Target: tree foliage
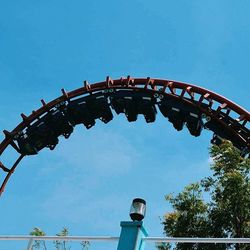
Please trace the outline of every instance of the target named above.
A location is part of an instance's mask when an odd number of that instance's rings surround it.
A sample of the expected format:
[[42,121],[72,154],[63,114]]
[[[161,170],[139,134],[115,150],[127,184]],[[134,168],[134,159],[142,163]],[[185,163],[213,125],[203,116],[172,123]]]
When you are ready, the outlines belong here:
[[[224,141],[220,146],[214,145],[210,147],[210,155],[213,161],[211,165],[212,175],[203,179],[197,183],[188,185],[182,192],[175,196],[171,194],[166,196],[166,200],[172,205],[173,211],[169,213],[165,214],[163,223],[164,227],[164,231],[167,236],[178,237],[221,237],[246,238],[250,237],[250,183],[249,179],[250,163],[250,159],[242,158],[239,151],[228,141]],[[183,244],[176,244],[175,249],[181,250],[188,249],[249,249],[249,246],[241,244],[218,244],[214,245],[208,244]],[[203,197],[205,193],[209,198],[205,201]],[[170,246],[167,246],[163,249],[170,249]]]
[[[68,242],[64,241],[61,241],[57,240],[55,241],[54,242],[54,243],[56,250],[71,250],[69,249],[72,247],[68,246]],[[69,234],[69,233],[68,229],[64,227],[58,234],[55,235],[60,236],[68,236]]]
[[[33,245],[32,248],[35,249],[33,248],[38,249],[42,249],[47,250],[46,244],[45,241],[40,241],[36,240]],[[37,227],[35,227],[30,233],[31,236],[44,236],[47,234],[39,228]]]
[[[55,248],[53,249],[58,250],[69,250],[71,249],[70,242],[62,240],[55,240],[53,243]],[[32,250],[34,249],[43,250],[47,250],[46,242],[43,240],[35,240],[32,246]],[[35,236],[44,236],[47,234],[39,228],[37,227],[35,227],[30,233],[30,235]],[[69,234],[69,233],[68,229],[64,227],[60,232],[55,235],[59,237],[62,236],[68,236]],[[88,250],[90,246],[90,243],[87,241],[82,241],[80,244],[82,250]]]

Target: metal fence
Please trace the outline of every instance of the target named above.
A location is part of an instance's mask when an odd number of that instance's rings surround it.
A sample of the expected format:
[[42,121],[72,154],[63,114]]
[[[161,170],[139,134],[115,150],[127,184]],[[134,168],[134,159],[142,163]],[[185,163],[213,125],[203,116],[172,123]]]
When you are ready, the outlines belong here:
[[[67,241],[73,242],[71,241],[86,242],[119,242],[119,237],[105,236],[49,236],[32,236],[29,235],[25,236],[0,236],[0,241],[27,241],[27,245],[26,250],[33,250],[33,245],[35,241],[62,241],[69,242]],[[234,244],[238,243],[243,244],[250,244],[250,238],[183,238],[175,237],[177,238],[169,237],[143,237],[142,240],[146,243],[148,242],[155,243],[201,243],[222,244],[220,243],[229,244]]]

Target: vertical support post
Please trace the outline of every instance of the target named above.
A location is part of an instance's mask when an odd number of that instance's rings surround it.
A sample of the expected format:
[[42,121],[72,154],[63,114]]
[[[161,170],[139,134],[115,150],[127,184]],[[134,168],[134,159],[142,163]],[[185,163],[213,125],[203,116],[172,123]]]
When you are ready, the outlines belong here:
[[143,250],[144,248],[144,241],[141,239],[144,237],[148,236],[148,235],[144,227],[143,226],[143,222],[141,221],[124,221],[126,222],[121,222],[121,232],[117,250]]
[[27,250],[32,250],[33,243],[33,239],[31,238],[28,243]]

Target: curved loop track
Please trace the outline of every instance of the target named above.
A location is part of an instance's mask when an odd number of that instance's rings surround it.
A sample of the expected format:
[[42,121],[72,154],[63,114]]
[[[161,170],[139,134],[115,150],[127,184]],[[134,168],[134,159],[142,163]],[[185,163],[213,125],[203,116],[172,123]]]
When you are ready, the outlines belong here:
[[233,140],[241,150],[250,151],[250,132],[249,128],[250,116],[249,112],[226,98],[211,91],[191,84],[168,80],[145,78],[132,78],[128,76],[127,78],[122,78],[113,80],[108,76],[105,81],[96,83],[90,85],[85,80],[84,86],[70,92],[62,91],[62,95],[51,102],[47,103],[43,100],[41,100],[42,104],[41,108],[33,112],[28,116],[21,114],[23,121],[15,128],[10,132],[4,130],[5,138],[0,145],[0,157],[8,146],[12,146],[16,150],[19,155],[16,161],[12,167],[7,167],[2,163],[0,161],[0,167],[6,175],[2,182],[0,189],[0,195],[4,190],[5,186],[10,177],[14,172],[17,166],[25,155],[22,154],[19,147],[15,142],[16,136],[26,129],[41,117],[62,103],[69,102],[77,97],[84,96],[88,94],[92,94],[107,90],[117,91],[122,90],[130,91],[132,94],[139,91],[152,94],[152,96],[156,96],[159,101],[154,104],[159,104],[164,97],[170,97],[187,106],[191,106],[199,109],[203,116],[213,120],[219,130],[225,130],[231,135]]

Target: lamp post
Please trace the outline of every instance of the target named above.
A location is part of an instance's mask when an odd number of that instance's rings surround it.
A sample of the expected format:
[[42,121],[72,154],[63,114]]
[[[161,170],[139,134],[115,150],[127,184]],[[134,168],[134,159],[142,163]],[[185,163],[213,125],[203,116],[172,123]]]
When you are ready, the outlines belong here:
[[145,216],[146,208],[146,201],[140,198],[137,198],[133,200],[130,210],[130,216],[132,220],[133,221],[123,221],[120,223],[121,227],[121,232],[117,250],[143,250],[144,248],[144,243],[142,239],[144,237],[148,236],[147,232],[143,226],[143,220]]

